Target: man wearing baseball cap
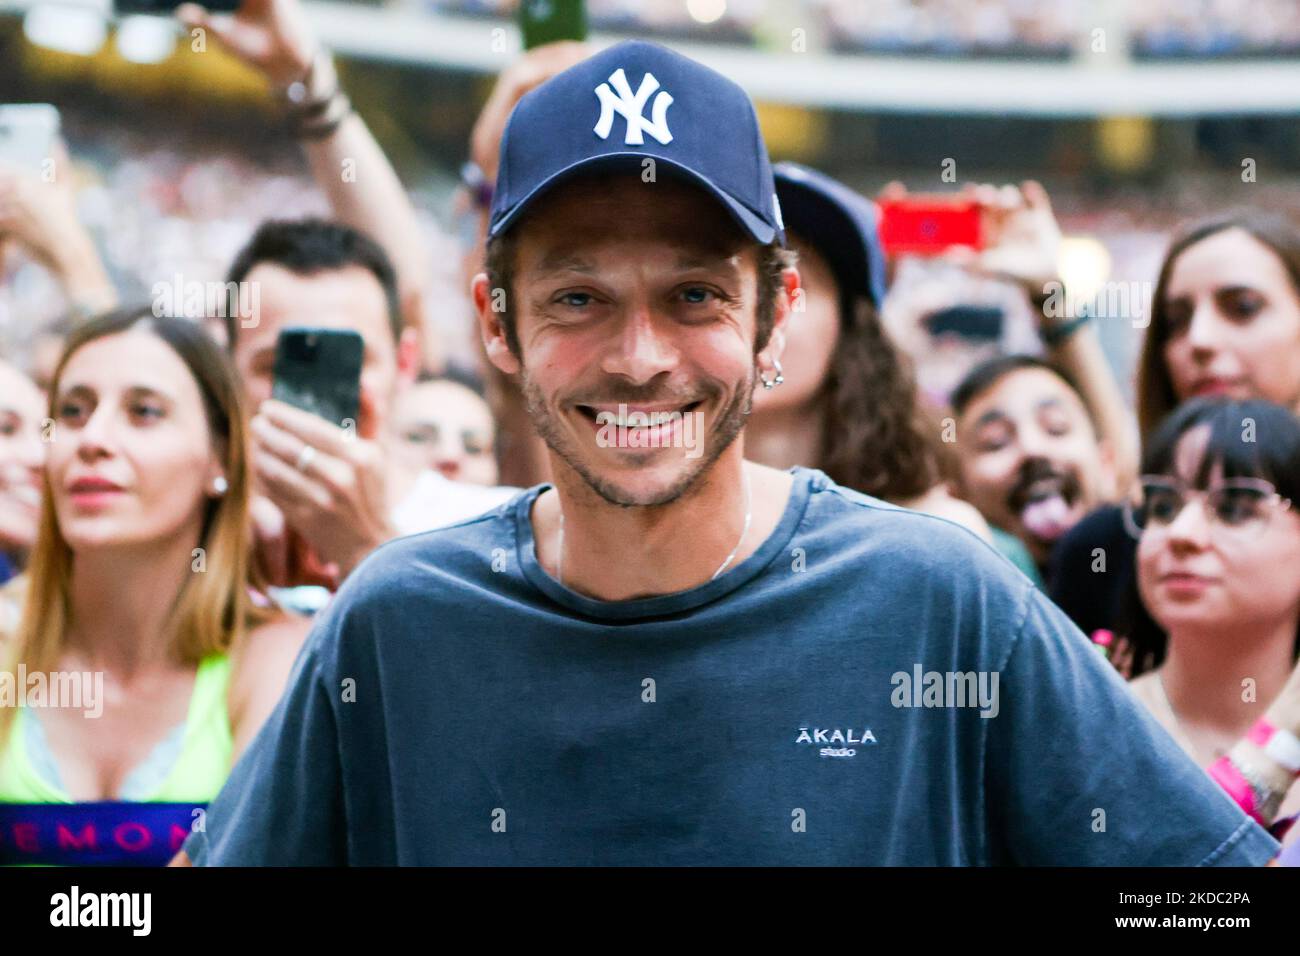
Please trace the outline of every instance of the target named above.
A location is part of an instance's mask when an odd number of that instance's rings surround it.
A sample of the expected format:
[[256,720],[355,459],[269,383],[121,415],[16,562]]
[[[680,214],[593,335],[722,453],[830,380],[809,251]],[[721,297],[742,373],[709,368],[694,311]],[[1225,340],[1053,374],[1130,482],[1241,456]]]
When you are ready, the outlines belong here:
[[778,386],[784,325],[801,289],[785,252],[770,168],[751,102],[733,82],[660,46],[634,41],[613,46],[550,80],[520,100],[504,136],[486,270],[472,287],[489,358],[520,381],[556,479],[474,520],[384,545],[356,570],[313,630],[285,697],[184,849],[197,864],[706,864],[1265,863],[1277,847],[1155,725],[1067,619],[992,550],[958,526],[843,490],[814,470],[779,471],[743,462],[740,435],[754,388]]

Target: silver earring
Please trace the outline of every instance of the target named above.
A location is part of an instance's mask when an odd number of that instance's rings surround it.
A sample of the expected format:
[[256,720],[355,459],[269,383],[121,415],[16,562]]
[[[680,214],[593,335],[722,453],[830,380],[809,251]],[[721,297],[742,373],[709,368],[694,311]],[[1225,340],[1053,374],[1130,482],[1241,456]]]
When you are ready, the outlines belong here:
[[212,483],[213,490],[217,496],[223,495],[227,492],[229,487],[227,479],[223,476],[217,476]]
[[760,374],[760,381],[766,390],[770,390],[784,382],[782,367],[778,359],[773,359],[773,363],[775,375],[773,379],[769,379]]

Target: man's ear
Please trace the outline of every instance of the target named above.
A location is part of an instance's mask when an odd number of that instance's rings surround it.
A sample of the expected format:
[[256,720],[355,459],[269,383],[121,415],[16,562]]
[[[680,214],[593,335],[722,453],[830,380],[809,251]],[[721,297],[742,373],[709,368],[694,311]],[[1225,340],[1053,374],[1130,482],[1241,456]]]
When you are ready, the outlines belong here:
[[509,376],[521,371],[521,363],[509,347],[502,318],[508,305],[505,300],[507,290],[491,288],[487,274],[481,271],[471,281],[471,296],[477,315],[481,335],[487,357],[497,369]]
[[791,267],[782,271],[782,286],[776,302],[773,314],[773,324],[767,345],[759,354],[760,365],[768,365],[779,360],[785,349],[787,326],[792,312],[802,305],[804,293],[801,284],[801,279],[797,268]]

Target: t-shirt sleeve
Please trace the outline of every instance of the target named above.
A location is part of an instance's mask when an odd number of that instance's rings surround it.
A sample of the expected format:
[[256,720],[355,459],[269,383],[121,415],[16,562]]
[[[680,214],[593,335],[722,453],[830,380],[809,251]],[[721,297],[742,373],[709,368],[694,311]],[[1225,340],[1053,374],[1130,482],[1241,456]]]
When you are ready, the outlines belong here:
[[997,716],[989,718],[985,771],[986,807],[996,858],[1024,865],[1172,866],[1265,864],[1279,851],[1277,842],[1253,822],[1156,722],[1113,669],[1060,610],[1036,590],[1029,591],[1021,623],[999,677],[1000,699]]
[[326,622],[319,621],[296,663],[284,696],[233,770],[223,789],[206,810],[203,830],[190,834],[183,847],[195,866],[344,865],[347,861],[337,725],[331,698],[321,674],[319,649]]

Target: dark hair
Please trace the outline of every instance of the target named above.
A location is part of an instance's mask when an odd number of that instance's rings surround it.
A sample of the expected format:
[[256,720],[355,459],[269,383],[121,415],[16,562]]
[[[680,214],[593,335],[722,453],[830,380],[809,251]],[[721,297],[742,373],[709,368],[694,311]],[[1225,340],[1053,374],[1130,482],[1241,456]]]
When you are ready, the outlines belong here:
[[823,388],[825,414],[820,467],[835,483],[878,497],[897,502],[919,497],[941,482],[943,475],[940,456],[932,437],[937,431],[937,424],[918,402],[912,359],[895,346],[882,326],[873,303],[864,295],[841,301],[841,332]]
[[449,382],[457,384],[473,392],[481,398],[486,398],[485,386],[481,377],[472,370],[454,362],[449,362],[441,372],[423,371],[418,374],[414,384],[426,384],[438,382]]
[[[1142,463],[1142,474],[1169,474],[1173,471],[1178,445],[1187,432],[1205,425],[1209,427],[1209,438],[1194,478],[1196,488],[1206,487],[1212,468],[1221,465],[1224,477],[1247,477],[1268,480],[1281,496],[1300,506],[1300,420],[1292,412],[1271,402],[1255,399],[1239,401],[1204,396],[1184,403],[1161,423],[1147,442]],[[1161,665],[1166,654],[1167,636],[1142,605],[1134,573],[1129,584],[1127,634],[1133,649],[1133,676]],[[1298,621],[1295,655],[1300,658],[1300,625]],[[1243,438],[1244,429],[1251,428],[1251,440]]]
[[403,333],[403,322],[396,273],[387,254],[375,241],[359,231],[341,223],[314,218],[299,220],[270,220],[263,223],[233,261],[227,276],[229,287],[225,321],[228,349],[233,352],[239,325],[238,317],[237,287],[258,264],[267,263],[280,266],[299,276],[310,276],[327,271],[335,271],[354,266],[369,270],[384,291],[390,327],[396,343]]
[[961,416],[973,401],[999,383],[1002,379],[1016,371],[1037,369],[1049,372],[1061,380],[1078,396],[1095,428],[1096,424],[1091,407],[1083,397],[1077,384],[1069,374],[1043,359],[1025,354],[1012,354],[991,358],[976,365],[967,373],[950,395],[950,404],[955,414]]
[[1191,225],[1175,238],[1166,254],[1159,273],[1151,305],[1151,319],[1138,361],[1136,390],[1138,419],[1142,435],[1148,435],[1179,403],[1163,353],[1169,337],[1169,321],[1166,304],[1168,285],[1178,257],[1191,246],[1218,233],[1233,229],[1241,229],[1272,250],[1283,263],[1298,297],[1300,297],[1300,231],[1292,221],[1278,214],[1244,211],[1201,220]]

